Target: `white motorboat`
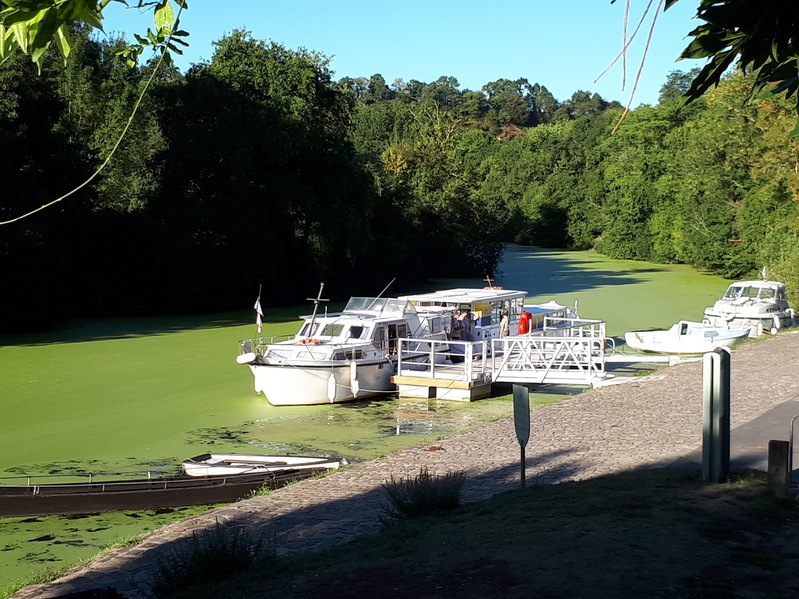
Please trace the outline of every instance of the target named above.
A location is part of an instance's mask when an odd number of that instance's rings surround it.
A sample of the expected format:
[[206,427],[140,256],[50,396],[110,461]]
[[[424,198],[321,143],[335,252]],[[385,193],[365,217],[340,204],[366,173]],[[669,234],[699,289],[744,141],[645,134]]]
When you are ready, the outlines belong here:
[[272,405],[310,405],[341,402],[385,393],[393,388],[391,381],[398,339],[403,338],[445,339],[450,316],[442,310],[420,314],[408,300],[376,297],[352,297],[342,312],[318,315],[317,308],[321,299],[317,297],[313,314],[305,317],[299,331],[293,338],[280,341],[262,338],[241,341],[242,353],[236,358],[239,364],[248,364],[254,376],[256,392],[264,394]]
[[749,329],[751,337],[758,336],[764,331],[775,333],[780,329],[795,325],[795,314],[788,304],[785,285],[779,282],[764,280],[739,281],[730,285],[722,298],[711,307],[705,308],[703,321],[710,325],[731,329]]
[[305,317],[299,331],[293,338],[281,341],[259,338],[240,341],[242,352],[237,358],[238,362],[249,366],[254,376],[256,392],[264,394],[272,405],[310,405],[343,402],[393,392],[397,389],[390,379],[396,372],[396,355],[399,339],[414,339],[414,351],[426,355],[430,342],[454,339],[479,342],[499,335],[501,313],[506,310],[512,315],[511,326],[516,326],[526,292],[491,287],[486,289],[454,289],[397,298],[352,297],[342,312],[318,315],[316,307],[321,300],[318,296],[313,314]]
[[326,457],[288,456],[260,455],[256,454],[212,454],[208,453],[191,458],[183,462],[182,466],[184,474],[193,477],[201,477],[247,475],[269,472],[323,470],[338,469],[342,460]]
[[730,347],[742,341],[749,333],[749,328],[732,330],[726,328],[713,326],[703,323],[682,320],[677,323],[667,330],[629,332],[625,333],[625,341],[628,347],[641,351],[674,354],[691,354],[708,352],[718,347]]

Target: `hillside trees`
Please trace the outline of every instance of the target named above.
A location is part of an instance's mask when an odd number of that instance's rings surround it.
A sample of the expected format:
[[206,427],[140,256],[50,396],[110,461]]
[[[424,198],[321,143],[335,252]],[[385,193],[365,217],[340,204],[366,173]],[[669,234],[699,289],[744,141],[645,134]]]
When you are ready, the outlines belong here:
[[[189,72],[184,86],[163,90],[164,124],[170,143],[171,168],[164,176],[157,214],[174,225],[174,249],[182,258],[172,266],[180,268],[169,277],[186,278],[203,271],[205,293],[214,292],[213,304],[242,296],[244,284],[251,289],[262,283],[284,301],[318,285],[319,280],[334,282],[350,278],[352,271],[368,256],[376,238],[369,225],[376,201],[347,137],[352,109],[345,96],[332,85],[325,58],[315,53],[288,50],[277,44],[254,40],[244,31],[235,31],[218,42],[212,61]],[[180,114],[167,117],[166,112],[175,102],[184,107]]]
[[[678,110],[678,97],[690,76],[674,72],[665,82],[659,105],[635,108],[613,135],[622,107],[585,90],[559,103],[543,86],[521,79],[490,82],[483,91],[460,90],[455,77],[387,84],[381,75],[332,82],[326,56],[254,39],[242,30],[218,40],[213,58],[182,75],[173,69],[162,71],[120,149],[103,173],[71,202],[20,225],[0,229],[0,260],[9,273],[7,283],[31,290],[17,310],[38,318],[58,291],[58,315],[235,309],[262,284],[274,302],[302,301],[324,279],[334,296],[375,292],[396,276],[402,289],[416,288],[427,276],[495,276],[503,242],[514,241],[548,247],[594,248],[616,258],[682,262],[734,277],[753,275],[763,266],[799,290],[797,258],[798,157],[794,146],[783,143],[794,122],[790,101],[780,98],[745,106],[752,75],[730,75],[703,100]],[[72,63],[54,70],[46,60],[41,78],[25,57],[13,57],[0,68],[0,143],[8,158],[1,163],[6,180],[0,210],[6,216],[41,205],[94,170],[117,138],[151,64],[129,70],[117,53],[123,41],[94,39],[74,34]]]
[[[89,166],[80,159],[85,151],[80,142],[57,127],[64,105],[58,94],[58,70],[52,68],[51,60],[44,63],[41,76],[36,75],[36,67],[24,56],[18,54],[9,58],[0,70],[0,157],[0,174],[4,181],[0,195],[0,220],[4,220],[33,209],[67,189],[79,178],[89,176]],[[69,256],[70,238],[73,230],[79,227],[79,216],[86,213],[89,193],[81,193],[70,206],[42,214],[38,219],[25,221],[13,227],[0,227],[0,269],[3,274],[0,317],[0,328],[37,328],[48,325],[58,314],[46,311],[50,298],[56,297],[59,290],[71,287],[65,264]],[[13,292],[19,289],[25,290],[24,294]],[[36,315],[30,306],[38,308]]]

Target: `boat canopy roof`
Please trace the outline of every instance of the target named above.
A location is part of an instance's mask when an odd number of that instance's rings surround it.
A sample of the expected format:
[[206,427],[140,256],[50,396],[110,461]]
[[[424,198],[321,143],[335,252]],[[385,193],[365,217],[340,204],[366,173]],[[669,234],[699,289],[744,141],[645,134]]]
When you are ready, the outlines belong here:
[[478,303],[495,302],[517,299],[524,299],[528,293],[524,291],[494,288],[479,289],[475,288],[452,288],[454,289],[441,290],[433,292],[403,296],[399,299],[406,299],[418,305],[427,306],[435,305],[439,306],[469,304],[473,305]]

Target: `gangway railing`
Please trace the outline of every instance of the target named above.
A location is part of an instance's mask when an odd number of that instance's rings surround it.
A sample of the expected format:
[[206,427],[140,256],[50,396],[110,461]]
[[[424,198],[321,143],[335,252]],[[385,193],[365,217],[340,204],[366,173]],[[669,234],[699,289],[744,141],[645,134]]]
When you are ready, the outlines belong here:
[[508,337],[492,340],[491,354],[492,378],[493,382],[505,382],[551,384],[578,384],[593,385],[606,377],[605,364],[605,325],[604,321],[566,318],[546,318],[543,334]]
[[491,382],[491,371],[488,361],[489,343],[482,341],[475,342],[451,340],[402,338],[398,340],[397,364],[396,369],[397,375],[421,378],[478,383]]
[[396,372],[398,376],[461,382],[476,384],[499,382],[542,384],[572,384],[592,386],[606,377],[605,364],[606,341],[604,321],[573,318],[546,317],[543,329],[531,334],[472,342],[459,340],[398,338]]

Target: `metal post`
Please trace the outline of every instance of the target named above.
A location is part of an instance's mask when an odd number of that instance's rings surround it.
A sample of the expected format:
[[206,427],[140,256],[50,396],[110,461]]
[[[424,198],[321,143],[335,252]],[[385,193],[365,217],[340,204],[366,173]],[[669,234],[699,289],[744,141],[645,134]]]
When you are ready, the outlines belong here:
[[714,367],[716,362],[714,353],[706,353],[703,357],[703,423],[702,446],[702,480],[706,481],[710,481],[710,474],[712,458],[712,440],[713,378]]
[[717,348],[704,355],[703,368],[703,444],[702,477],[704,481],[720,482],[729,476],[730,450],[730,354],[725,348]]
[[714,412],[716,418],[717,444],[717,453],[715,473],[718,483],[728,479],[730,471],[730,441],[731,433],[730,429],[731,377],[731,356],[729,350],[717,347],[714,351],[719,355],[719,366],[716,384],[718,390],[716,397],[717,403]]

